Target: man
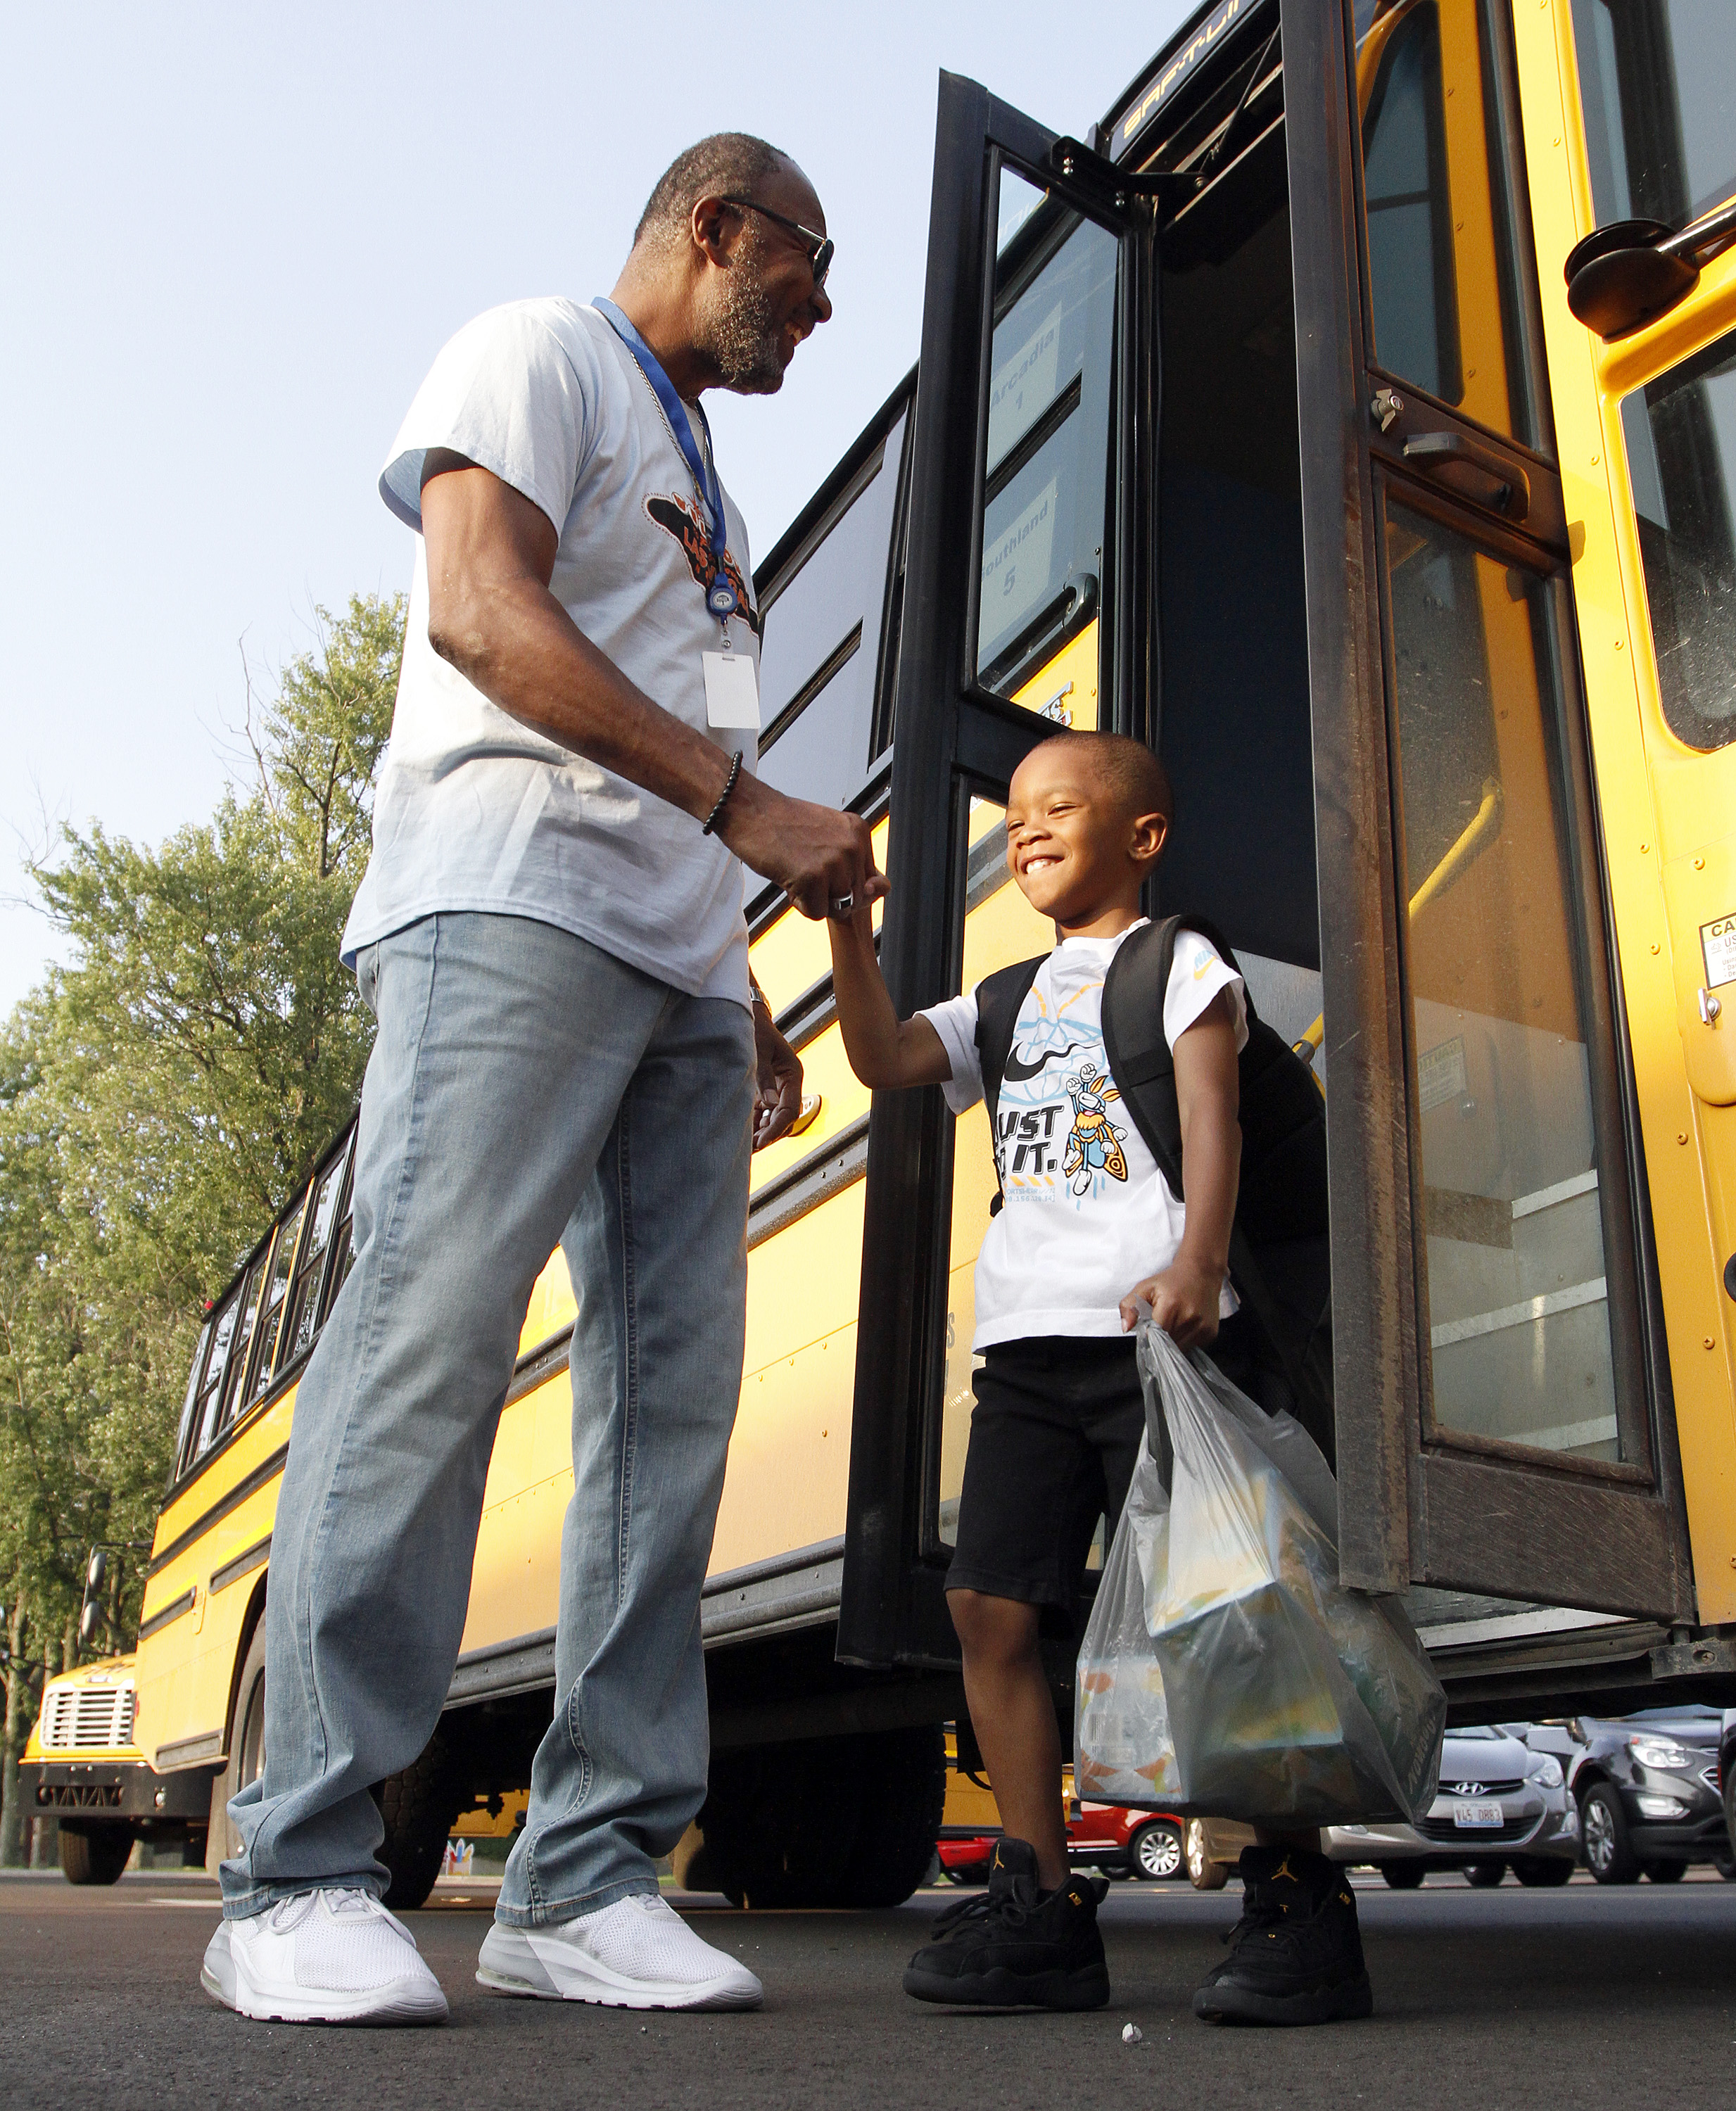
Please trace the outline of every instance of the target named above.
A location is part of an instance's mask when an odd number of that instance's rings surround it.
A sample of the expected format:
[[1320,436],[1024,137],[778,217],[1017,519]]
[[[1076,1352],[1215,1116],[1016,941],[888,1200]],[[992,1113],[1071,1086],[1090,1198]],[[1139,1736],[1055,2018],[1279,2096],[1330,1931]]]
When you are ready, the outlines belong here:
[[656,1870],[703,1800],[709,1747],[698,1610],[740,1384],[749,1149],[781,1136],[798,1108],[801,1069],[749,986],[741,865],[781,884],[809,916],[842,914],[884,890],[861,820],[776,794],[756,779],[757,629],[745,533],[711,463],[702,392],[775,393],[799,343],[830,315],[824,214],[802,170],[761,140],[723,134],[682,155],[653,190],[611,303],[525,301],[479,317],[445,347],[417,396],[381,476],[382,496],[421,535],[393,738],[376,802],[374,852],[343,940],[379,1026],[363,1091],[355,1182],[355,1262],[302,1384],[272,1541],[264,1774],[230,1805],[243,1851],[223,1868],[225,1918],[205,1957],[206,1989],[244,2014],[292,2020],[437,2021],[447,2004],[407,1933],[384,1908],[373,1784],[415,1759],[436,1724],[460,1644],[487,1467],[531,1286],[559,1239],[579,1303],[571,1351],[575,1488],[563,1537],[555,1707],[478,1977],[501,1991],[635,2006],[748,2007],[761,1999],[754,1975],[702,1941],[661,1901]]

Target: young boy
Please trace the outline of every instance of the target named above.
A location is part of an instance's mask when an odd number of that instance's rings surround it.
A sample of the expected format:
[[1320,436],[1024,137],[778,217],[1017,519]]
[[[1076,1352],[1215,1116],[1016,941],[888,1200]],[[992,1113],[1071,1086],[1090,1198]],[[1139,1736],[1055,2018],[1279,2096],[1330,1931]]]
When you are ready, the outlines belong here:
[[[1106,1886],[1068,1872],[1057,1722],[1039,1650],[1040,1632],[1070,1633],[1097,1517],[1111,1535],[1125,1497],[1144,1423],[1132,1333],[1142,1301],[1184,1349],[1233,1342],[1240,1324],[1226,1269],[1240,1156],[1238,1055],[1247,1036],[1241,979],[1197,932],[1180,931],[1162,1010],[1181,1120],[1185,1209],[1129,1119],[1120,1120],[1100,1021],[1104,981],[1118,947],[1140,924],[1140,886],[1161,857],[1173,815],[1170,787],[1159,760],[1139,742],[1112,734],[1064,732],[1034,749],[1013,776],[1006,812],[1007,855],[1013,880],[1055,927],[1057,942],[1020,1007],[1000,1094],[1001,1122],[1016,1106],[1018,1136],[1047,1138],[1042,1150],[997,1145],[1005,1205],[993,1219],[976,1265],[975,1348],[981,1354],[948,1591],[971,1719],[1003,1820],[986,1895],[945,1916],[904,1976],[906,1991],[933,2002],[1081,2009],[1103,2004],[1110,1988],[1095,1909]],[[1198,1991],[1194,2009],[1207,2019],[1301,2022],[1369,2011],[1352,1892],[1309,1835],[1265,1837],[1242,1857],[1246,1905],[1227,1957]],[[868,913],[830,925],[838,1015],[852,1069],[875,1089],[941,1083],[955,1114],[983,1096],[975,992],[899,1021],[878,969]]]

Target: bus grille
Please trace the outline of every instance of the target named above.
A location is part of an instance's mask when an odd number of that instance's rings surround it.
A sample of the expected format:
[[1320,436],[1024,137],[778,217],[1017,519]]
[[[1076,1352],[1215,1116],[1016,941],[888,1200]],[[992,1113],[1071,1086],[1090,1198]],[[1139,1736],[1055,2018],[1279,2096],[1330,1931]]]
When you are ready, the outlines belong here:
[[43,1750],[118,1748],[132,1745],[136,1688],[130,1681],[118,1684],[63,1685],[50,1691],[43,1709],[40,1740]]

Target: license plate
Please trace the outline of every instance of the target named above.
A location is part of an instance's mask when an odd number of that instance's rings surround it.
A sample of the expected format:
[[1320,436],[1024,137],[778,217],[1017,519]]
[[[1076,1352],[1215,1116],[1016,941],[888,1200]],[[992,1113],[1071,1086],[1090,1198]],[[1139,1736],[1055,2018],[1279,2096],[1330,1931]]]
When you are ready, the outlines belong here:
[[1461,1801],[1455,1801],[1453,1808],[1453,1821],[1456,1827],[1462,1829],[1498,1829],[1504,1823],[1502,1808],[1498,1802]]

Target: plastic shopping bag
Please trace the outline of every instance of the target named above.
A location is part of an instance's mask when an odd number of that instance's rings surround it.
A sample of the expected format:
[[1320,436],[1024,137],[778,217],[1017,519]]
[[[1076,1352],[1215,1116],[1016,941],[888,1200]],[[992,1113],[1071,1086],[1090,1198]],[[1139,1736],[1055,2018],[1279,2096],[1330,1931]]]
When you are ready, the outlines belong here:
[[[1190,1360],[1149,1322],[1139,1329],[1138,1361],[1147,1396],[1147,1430],[1079,1658],[1075,1732],[1076,1792],[1099,1800],[1284,1827],[1414,1818],[1425,1813],[1434,1796],[1446,1705],[1444,1693],[1399,1604],[1347,1589],[1338,1582],[1335,1484],[1318,1448],[1289,1415],[1267,1416],[1201,1355]],[[1166,1491],[1152,1455],[1152,1432],[1166,1432],[1175,1461]]]

